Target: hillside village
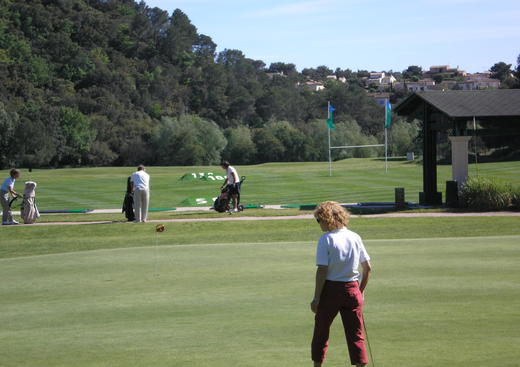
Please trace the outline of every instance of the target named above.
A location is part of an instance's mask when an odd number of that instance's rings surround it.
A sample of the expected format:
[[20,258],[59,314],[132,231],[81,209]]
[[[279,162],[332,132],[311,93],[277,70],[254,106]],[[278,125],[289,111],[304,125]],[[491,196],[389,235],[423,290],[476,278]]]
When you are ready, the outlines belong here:
[[[474,73],[469,73],[457,67],[453,68],[448,65],[440,65],[436,66],[430,66],[429,70],[422,73],[422,77],[415,76],[411,78],[407,78],[403,77],[403,73],[382,72],[369,72],[367,76],[363,76],[358,79],[369,95],[381,103],[384,100],[390,99],[391,94],[395,92],[410,93],[421,91],[460,90],[468,90],[497,89],[502,85],[499,79],[492,78],[492,71],[486,71]],[[337,81],[343,83],[348,83],[345,77],[338,77],[333,74],[328,76],[323,80],[308,80],[298,85],[306,89],[316,92],[324,90],[328,81]],[[277,75],[282,77],[284,73],[271,73],[270,77]]]

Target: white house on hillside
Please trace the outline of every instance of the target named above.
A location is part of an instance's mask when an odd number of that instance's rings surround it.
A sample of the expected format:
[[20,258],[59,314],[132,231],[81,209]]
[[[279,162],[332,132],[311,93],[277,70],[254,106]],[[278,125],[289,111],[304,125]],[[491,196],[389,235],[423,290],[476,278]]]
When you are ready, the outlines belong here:
[[498,79],[486,78],[480,78],[477,80],[468,80],[461,82],[456,83],[457,88],[461,90],[469,90],[490,89],[498,89],[500,86],[500,82]]
[[401,89],[406,89],[411,92],[423,91],[432,90],[436,90],[440,89],[439,87],[435,85],[435,81],[431,79],[425,79],[415,82],[402,82],[394,84],[394,87],[396,90]]
[[304,83],[303,82],[303,87],[306,89],[313,91],[318,92],[325,89],[325,87],[322,83],[315,81],[308,81]]
[[328,80],[336,80],[340,82],[345,83],[347,82],[347,79],[344,77],[339,77],[339,78],[335,75],[327,75],[326,78]]
[[380,90],[381,90],[392,85],[396,82],[396,78],[392,75],[387,75],[383,72],[373,72],[364,80],[367,87],[373,85],[378,86]]
[[468,81],[480,81],[491,78],[492,73],[488,71],[484,72],[481,72],[472,74],[468,74],[465,76],[465,80]]

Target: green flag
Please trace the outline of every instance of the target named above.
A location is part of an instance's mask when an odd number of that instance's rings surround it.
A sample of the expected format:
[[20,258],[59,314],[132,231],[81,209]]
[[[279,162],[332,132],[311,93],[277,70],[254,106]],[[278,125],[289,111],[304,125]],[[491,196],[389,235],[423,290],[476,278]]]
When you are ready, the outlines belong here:
[[385,115],[385,128],[390,128],[392,121],[392,107],[390,101],[388,101],[386,102]]
[[331,105],[329,103],[328,108],[328,115],[327,124],[328,128],[332,130],[336,130],[333,119],[333,111],[335,111],[335,108]]

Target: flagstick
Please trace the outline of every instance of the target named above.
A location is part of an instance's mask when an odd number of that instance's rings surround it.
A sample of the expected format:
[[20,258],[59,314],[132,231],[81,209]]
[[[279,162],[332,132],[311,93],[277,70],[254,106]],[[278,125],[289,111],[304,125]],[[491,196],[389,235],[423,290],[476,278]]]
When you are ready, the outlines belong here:
[[474,136],[475,157],[475,162],[476,174],[477,178],[479,173],[478,170],[478,159],[477,155],[478,153],[477,148],[477,144],[476,125],[476,121],[475,116],[473,116],[473,120]]
[[[330,178],[332,174],[331,147],[331,141],[330,130],[331,130],[329,126],[327,126],[328,136],[328,146],[329,164],[329,176]],[[331,118],[330,117],[330,101],[328,101],[327,114],[327,119]]]
[[388,152],[387,135],[387,130],[388,130],[385,126],[385,171],[387,174],[388,170],[388,165],[387,160]]
[[333,175],[332,174],[332,170],[331,155],[331,145],[330,128],[327,128],[328,132],[328,146],[329,146],[328,150],[329,156],[329,176]]
[[388,151],[388,140],[387,133],[388,129],[386,125],[388,124],[386,122],[388,110],[388,101],[385,101],[385,130],[384,128],[385,134],[385,173],[389,172],[388,171],[388,165],[387,161]]

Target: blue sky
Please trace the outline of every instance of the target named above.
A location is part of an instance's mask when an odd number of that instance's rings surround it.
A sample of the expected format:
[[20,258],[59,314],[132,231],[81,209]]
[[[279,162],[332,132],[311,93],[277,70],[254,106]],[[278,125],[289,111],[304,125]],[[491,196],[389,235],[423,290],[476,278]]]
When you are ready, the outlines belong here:
[[397,0],[391,1],[369,0],[275,0],[252,1],[242,0],[144,0],[148,5],[166,10],[170,13],[177,8],[185,12],[201,34],[209,35],[218,46],[218,50],[229,49],[240,49],[249,58],[263,60],[267,65],[278,61],[295,64],[300,71],[304,68],[325,65],[333,69],[337,67],[344,69],[377,71],[386,70],[403,71],[408,65],[418,65],[426,69],[433,65],[449,65],[473,72],[488,70],[496,62],[503,61],[515,67],[520,50],[520,0],[491,1],[487,0]]

